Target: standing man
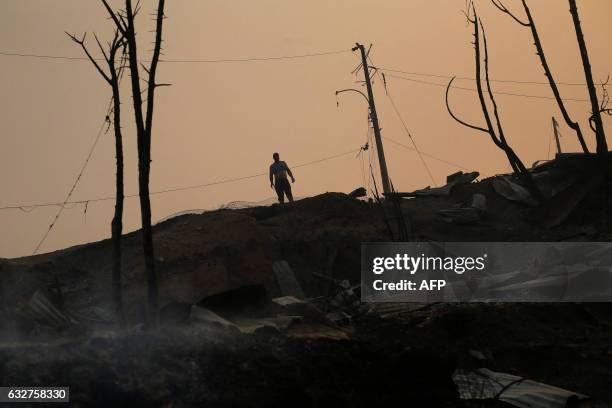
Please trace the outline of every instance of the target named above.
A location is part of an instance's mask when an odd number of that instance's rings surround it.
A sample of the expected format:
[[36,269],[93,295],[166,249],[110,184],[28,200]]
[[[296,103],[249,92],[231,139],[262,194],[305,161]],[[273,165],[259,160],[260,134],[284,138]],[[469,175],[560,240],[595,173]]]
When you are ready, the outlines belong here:
[[278,196],[278,200],[280,203],[284,203],[284,195],[286,195],[289,201],[293,203],[293,197],[290,184],[287,178],[288,174],[294,183],[295,179],[291,171],[285,162],[280,160],[278,153],[274,153],[273,156],[274,162],[270,167],[269,175],[270,181],[270,187],[275,189]]

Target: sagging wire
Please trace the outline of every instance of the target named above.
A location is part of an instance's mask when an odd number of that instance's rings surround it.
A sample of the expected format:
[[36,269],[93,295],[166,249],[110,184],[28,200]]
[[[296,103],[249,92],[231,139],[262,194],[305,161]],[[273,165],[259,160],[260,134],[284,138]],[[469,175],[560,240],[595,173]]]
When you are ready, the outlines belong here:
[[430,169],[425,160],[414,139],[398,109],[391,95],[388,90],[388,85],[386,77],[383,71],[381,74],[383,81],[385,92],[391,103],[392,107],[394,111],[401,123],[405,132],[406,132],[414,147],[434,186],[437,186],[437,184]]

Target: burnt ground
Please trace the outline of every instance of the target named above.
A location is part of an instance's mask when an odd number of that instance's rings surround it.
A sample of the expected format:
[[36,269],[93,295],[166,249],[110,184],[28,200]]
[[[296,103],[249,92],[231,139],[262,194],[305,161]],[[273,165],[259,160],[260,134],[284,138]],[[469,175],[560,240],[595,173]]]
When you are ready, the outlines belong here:
[[[341,406],[409,406],[452,407],[463,406],[451,380],[453,369],[483,367],[513,373],[610,401],[612,314],[608,305],[478,305],[438,305],[421,312],[405,312],[387,319],[376,316],[359,318],[343,330],[350,332],[350,339],[344,340],[294,338],[273,330],[259,330],[249,336],[230,329],[184,325],[165,326],[154,332],[136,332],[114,335],[102,332],[57,344],[22,344],[3,347],[0,356],[3,363],[0,374],[6,384],[71,385],[72,406],[175,406]],[[474,349],[486,355],[486,361],[477,360],[469,354]]]
[[[486,367],[589,395],[603,403],[612,401],[612,306],[605,304],[487,304],[375,305],[331,302],[338,290],[330,279],[360,282],[360,242],[391,240],[384,220],[394,213],[388,207],[385,218],[381,207],[334,192],[282,206],[224,210],[176,217],[154,227],[154,240],[163,306],[161,327],[152,331],[141,324],[144,319],[144,267],[137,232],[124,236],[124,285],[128,323],[126,330],[116,333],[109,299],[110,244],[108,240],[34,257],[0,261],[4,341],[0,349],[0,377],[5,385],[71,385],[72,406],[139,406],[156,407],[221,406],[391,406],[456,407],[469,405],[461,400],[451,377],[454,369]],[[540,227],[541,211],[498,196],[490,179],[455,187],[448,197],[422,197],[402,201],[402,211],[410,221],[415,240],[462,241],[609,241],[611,234],[608,186],[589,193],[558,228]],[[237,316],[262,317],[269,313],[270,299],[282,295],[272,272],[273,261],[287,260],[308,298],[314,298],[315,314],[280,328],[261,327],[248,334],[233,326],[196,322],[188,317],[191,305],[209,306],[230,321]],[[487,211],[478,222],[467,224],[447,223],[436,211],[468,204],[475,192],[487,197]],[[59,310],[79,323],[59,324],[32,313],[32,294],[43,289]],[[246,287],[262,288],[263,296],[232,298],[223,296]],[[334,323],[322,316],[331,311],[344,311],[348,318]],[[213,308],[219,302],[227,307]]]

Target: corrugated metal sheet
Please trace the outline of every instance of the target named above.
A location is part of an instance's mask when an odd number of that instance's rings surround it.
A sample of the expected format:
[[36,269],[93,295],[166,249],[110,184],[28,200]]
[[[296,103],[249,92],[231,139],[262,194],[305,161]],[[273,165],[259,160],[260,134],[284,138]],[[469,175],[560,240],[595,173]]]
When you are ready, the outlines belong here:
[[457,386],[461,399],[496,399],[520,408],[565,408],[570,397],[581,399],[588,399],[588,396],[510,374],[493,371],[485,368],[476,370],[456,370],[453,376],[453,380]]

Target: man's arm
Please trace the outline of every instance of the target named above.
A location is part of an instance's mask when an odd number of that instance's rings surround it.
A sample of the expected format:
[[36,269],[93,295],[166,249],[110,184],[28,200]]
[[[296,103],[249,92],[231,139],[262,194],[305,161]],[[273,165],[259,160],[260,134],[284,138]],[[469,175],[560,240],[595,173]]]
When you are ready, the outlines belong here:
[[290,169],[286,163],[285,164],[285,166],[288,174],[291,178],[293,183],[294,181],[295,183],[295,179]]
[[270,166],[269,172],[270,186],[273,187],[273,175],[272,166]]

